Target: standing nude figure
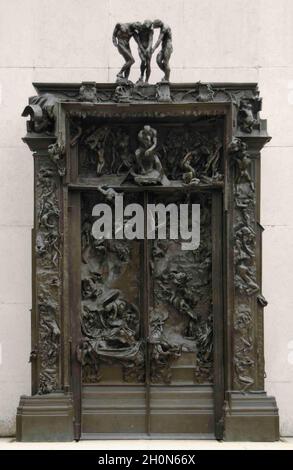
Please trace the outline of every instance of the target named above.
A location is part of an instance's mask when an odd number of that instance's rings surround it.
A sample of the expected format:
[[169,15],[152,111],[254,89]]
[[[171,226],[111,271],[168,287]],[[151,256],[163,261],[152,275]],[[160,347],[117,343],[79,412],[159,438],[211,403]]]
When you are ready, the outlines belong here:
[[117,23],[114,29],[112,39],[114,46],[118,48],[119,53],[124,57],[125,63],[117,75],[117,79],[119,80],[123,79],[127,81],[129,76],[131,67],[135,61],[132,54],[130,47],[130,40],[136,32],[136,27],[140,24],[136,23]]
[[156,58],[157,63],[160,69],[164,72],[164,76],[162,81],[169,81],[170,76],[170,72],[169,61],[173,50],[172,43],[172,37],[171,28],[160,20],[156,20],[152,23],[154,28],[160,28],[160,32],[159,37],[157,41],[152,50],[152,54],[156,49],[161,43],[162,45],[161,49]]
[[138,45],[138,50],[139,56],[141,60],[140,70],[141,74],[138,83],[144,82],[144,73],[145,75],[145,83],[148,83],[151,71],[152,44],[153,40],[153,26],[151,20],[146,20],[141,24],[140,22],[137,26],[137,33],[134,33],[134,38]]

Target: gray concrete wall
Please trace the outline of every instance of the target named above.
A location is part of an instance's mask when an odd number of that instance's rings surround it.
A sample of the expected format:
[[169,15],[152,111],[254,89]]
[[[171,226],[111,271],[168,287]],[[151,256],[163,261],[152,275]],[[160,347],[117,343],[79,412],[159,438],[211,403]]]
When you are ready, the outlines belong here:
[[[33,169],[31,153],[20,139],[25,133],[25,120],[20,116],[29,96],[35,93],[31,84],[34,81],[58,82],[113,81],[122,62],[111,42],[111,33],[116,22],[160,18],[171,25],[173,33],[174,52],[171,61],[173,82],[188,81],[203,81],[258,82],[263,100],[262,118],[267,118],[269,131],[273,138],[263,151],[262,166],[262,223],[265,228],[263,243],[264,253],[264,275],[263,292],[270,304],[265,310],[266,386],[268,391],[276,396],[280,409],[282,435],[293,435],[293,213],[292,209],[293,187],[293,4],[292,0],[51,0],[0,0],[0,253],[0,344],[1,348],[0,379],[0,435],[13,434],[15,427],[15,413],[19,395],[30,392],[30,368],[28,361],[30,346],[31,268],[30,252],[33,198]],[[154,83],[162,75],[156,70],[151,77]],[[133,67],[132,77],[138,77],[138,69]]]

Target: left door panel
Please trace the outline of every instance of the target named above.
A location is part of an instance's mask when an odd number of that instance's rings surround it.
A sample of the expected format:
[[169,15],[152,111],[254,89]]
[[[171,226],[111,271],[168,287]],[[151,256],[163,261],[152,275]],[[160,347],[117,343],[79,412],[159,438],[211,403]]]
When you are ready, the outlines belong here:
[[[81,298],[80,323],[82,343],[81,376],[82,435],[97,433],[145,433],[145,361],[143,307],[143,287],[144,283],[143,260],[143,240],[137,240],[94,238],[92,234],[93,223],[95,219],[92,215],[97,204],[105,202],[104,198],[96,191],[81,192],[80,219],[81,266]],[[124,194],[124,205],[134,202],[132,195]],[[116,223],[113,218],[113,230]],[[135,202],[139,202],[136,195]]]

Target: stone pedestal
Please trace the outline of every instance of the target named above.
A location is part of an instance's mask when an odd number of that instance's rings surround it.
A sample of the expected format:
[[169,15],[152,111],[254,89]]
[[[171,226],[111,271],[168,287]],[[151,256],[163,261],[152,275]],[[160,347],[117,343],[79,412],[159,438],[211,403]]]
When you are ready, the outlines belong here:
[[73,428],[73,402],[71,396],[60,393],[53,393],[46,395],[22,396],[17,410],[16,423],[16,437],[17,441],[27,442],[64,441],[71,441],[74,439]]

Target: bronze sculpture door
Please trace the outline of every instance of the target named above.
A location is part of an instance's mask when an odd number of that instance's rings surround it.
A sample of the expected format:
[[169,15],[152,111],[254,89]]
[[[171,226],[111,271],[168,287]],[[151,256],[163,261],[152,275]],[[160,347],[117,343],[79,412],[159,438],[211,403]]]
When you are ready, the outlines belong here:
[[93,208],[104,199],[97,191],[90,190],[72,193],[72,237],[75,249],[80,250],[71,267],[72,317],[73,342],[72,371],[75,408],[75,438],[149,436],[221,437],[220,424],[223,402],[222,365],[222,351],[221,252],[221,194],[216,191],[208,193],[180,191],[138,188],[135,192],[124,190],[124,206],[134,202],[142,205],[146,218],[148,204],[175,205],[179,209],[180,204],[197,204],[200,208],[200,242],[197,249],[182,250],[182,238],[170,237],[171,216],[166,211],[166,238],[158,238],[158,226],[154,239],[148,240],[145,223],[143,239],[95,239],[91,231],[94,223]]
[[[17,440],[69,440],[73,437],[126,436],[218,437],[227,440],[274,440],[279,438],[278,412],[275,400],[264,392],[263,312],[266,301],[262,294],[260,202],[260,150],[269,139],[265,121],[260,118],[261,101],[256,84],[182,83],[133,84],[128,83],[34,84],[38,95],[30,98],[22,116],[29,116],[25,141],[34,154],[35,211],[32,238],[33,255],[32,324],[32,396],[21,396],[17,414]],[[101,185],[145,206],[149,202],[181,202],[181,195],[189,195],[191,202],[202,204],[202,245],[193,252],[181,252],[177,240],[147,240],[143,234],[141,240],[97,240],[92,238],[93,207],[99,200],[98,189]]]

